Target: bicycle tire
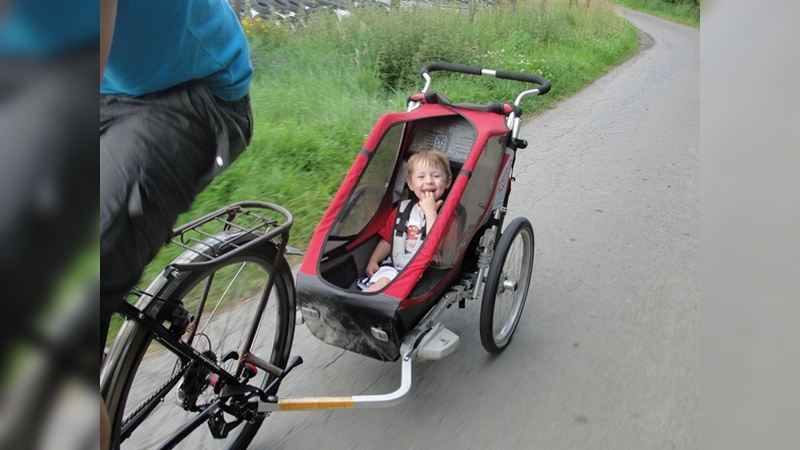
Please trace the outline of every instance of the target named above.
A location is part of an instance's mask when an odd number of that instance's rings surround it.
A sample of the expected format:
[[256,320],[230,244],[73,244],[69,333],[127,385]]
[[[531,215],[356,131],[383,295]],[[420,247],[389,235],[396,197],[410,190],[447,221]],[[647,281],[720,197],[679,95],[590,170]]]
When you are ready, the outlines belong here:
[[533,264],[535,243],[532,226],[528,220],[520,217],[513,220],[502,234],[494,254],[486,279],[486,285],[481,303],[480,324],[480,334],[483,347],[490,353],[498,354],[505,350],[510,342],[518,324],[524,307],[530,285]]
[[[255,309],[266,287],[266,279],[258,283],[262,291],[257,294],[251,292],[252,284],[237,285],[239,291],[232,291],[232,283],[227,279],[238,281],[244,275],[277,276],[264,313],[259,319],[261,327],[270,326],[275,330],[268,338],[261,328],[252,350],[279,367],[286,367],[294,332],[295,294],[292,274],[285,259],[281,258],[276,268],[278,247],[272,243],[266,243],[237,255],[220,267],[173,276],[166,273],[155,280],[140,299],[137,306],[146,314],[156,314],[160,304],[180,301],[192,313],[195,296],[207,288],[207,281],[211,279],[210,293],[216,294],[214,283],[221,279],[226,285],[221,288],[223,295],[217,300],[215,296],[196,311],[186,334],[199,352],[210,350],[218,362],[229,351],[241,351],[242,342],[228,343],[231,338],[245,340],[250,324],[257,319],[244,314],[246,310]],[[116,339],[101,377],[101,390],[113,424],[112,442],[123,448],[149,448],[172,437],[178,428],[199,413],[186,411],[178,392],[190,391],[183,385],[202,376],[187,376],[186,364],[155,340],[151,332],[134,321],[126,321]],[[244,448],[251,442],[265,418],[261,417],[239,424],[224,440],[213,438],[206,423],[190,434],[194,448]],[[129,437],[125,427],[140,400],[154,397],[161,401]],[[225,254],[234,248],[220,244],[220,239],[211,238],[204,244],[204,253]],[[258,379],[252,378],[249,383],[264,389],[275,377],[259,370]],[[206,259],[193,251],[187,251],[174,261],[184,263]],[[214,399],[213,388],[206,382],[200,395],[210,403]],[[237,244],[242,244],[256,237],[251,234],[241,235]],[[232,361],[226,369],[232,372],[236,361]],[[277,386],[266,394],[276,395]]]

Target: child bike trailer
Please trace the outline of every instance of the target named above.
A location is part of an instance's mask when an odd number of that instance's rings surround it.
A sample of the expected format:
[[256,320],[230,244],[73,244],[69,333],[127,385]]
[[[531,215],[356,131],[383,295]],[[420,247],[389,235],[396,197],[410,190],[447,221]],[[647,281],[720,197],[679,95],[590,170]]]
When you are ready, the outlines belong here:
[[[401,345],[408,332],[414,328],[442,296],[457,286],[481,289],[483,284],[474,280],[484,277],[489,261],[482,260],[479,248],[489,245],[494,249],[496,241],[486,242],[487,229],[500,230],[510,190],[515,153],[527,143],[516,138],[520,121],[519,102],[524,95],[544,94],[550,88],[549,81],[538,76],[486,70],[449,63],[432,63],[421,70],[426,83],[421,93],[411,95],[407,112],[383,114],[377,121],[315,231],[296,279],[298,305],[307,326],[315,337],[329,344],[380,360],[395,361],[401,356]],[[434,147],[443,151],[450,161],[453,179],[435,222],[419,250],[395,279],[378,293],[364,293],[355,285],[363,277],[369,257],[380,239],[379,232],[398,203],[409,195],[405,182],[405,162],[410,154],[421,147]],[[539,84],[538,88],[523,92],[514,104],[491,103],[482,105],[450,102],[444,95],[428,91],[431,81],[429,71],[442,70],[478,75],[489,74],[497,77]],[[532,241],[530,260],[532,266]]]

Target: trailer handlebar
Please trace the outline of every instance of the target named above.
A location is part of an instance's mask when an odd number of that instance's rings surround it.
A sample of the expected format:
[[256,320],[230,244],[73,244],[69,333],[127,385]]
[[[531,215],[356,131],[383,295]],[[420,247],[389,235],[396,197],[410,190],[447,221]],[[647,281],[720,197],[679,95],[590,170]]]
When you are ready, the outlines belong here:
[[445,71],[461,73],[473,75],[490,75],[497,78],[537,84],[538,95],[543,95],[550,91],[551,84],[548,79],[538,75],[487,69],[454,63],[440,62],[433,62],[425,65],[421,70],[421,75],[425,75],[435,71]]

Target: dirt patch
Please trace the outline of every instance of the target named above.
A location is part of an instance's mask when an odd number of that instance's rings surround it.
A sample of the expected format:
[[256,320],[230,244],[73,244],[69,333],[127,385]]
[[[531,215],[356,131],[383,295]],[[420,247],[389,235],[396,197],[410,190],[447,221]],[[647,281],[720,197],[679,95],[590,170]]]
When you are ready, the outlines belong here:
[[655,42],[654,38],[648,34],[638,29],[637,39],[640,50],[646,50],[653,46]]

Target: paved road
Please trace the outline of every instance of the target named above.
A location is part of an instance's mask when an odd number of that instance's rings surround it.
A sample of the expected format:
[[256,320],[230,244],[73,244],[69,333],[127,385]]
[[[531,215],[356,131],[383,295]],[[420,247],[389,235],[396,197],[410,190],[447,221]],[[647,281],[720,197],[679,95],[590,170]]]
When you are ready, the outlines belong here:
[[[254,441],[253,448],[291,449],[414,448],[466,449],[507,448],[696,449],[699,439],[699,65],[699,31],[631,12],[622,12],[646,34],[650,47],[579,94],[527,122],[521,133],[532,144],[519,158],[509,216],[527,216],[535,226],[537,245],[533,284],[522,322],[508,351],[496,358],[482,351],[478,334],[479,305],[446,312],[443,322],[462,338],[460,350],[443,360],[416,364],[411,395],[403,404],[388,409],[282,413],[272,416]],[[282,396],[345,395],[389,392],[399,384],[399,364],[377,362],[318,342],[301,325],[293,350],[308,361],[281,387]]]

